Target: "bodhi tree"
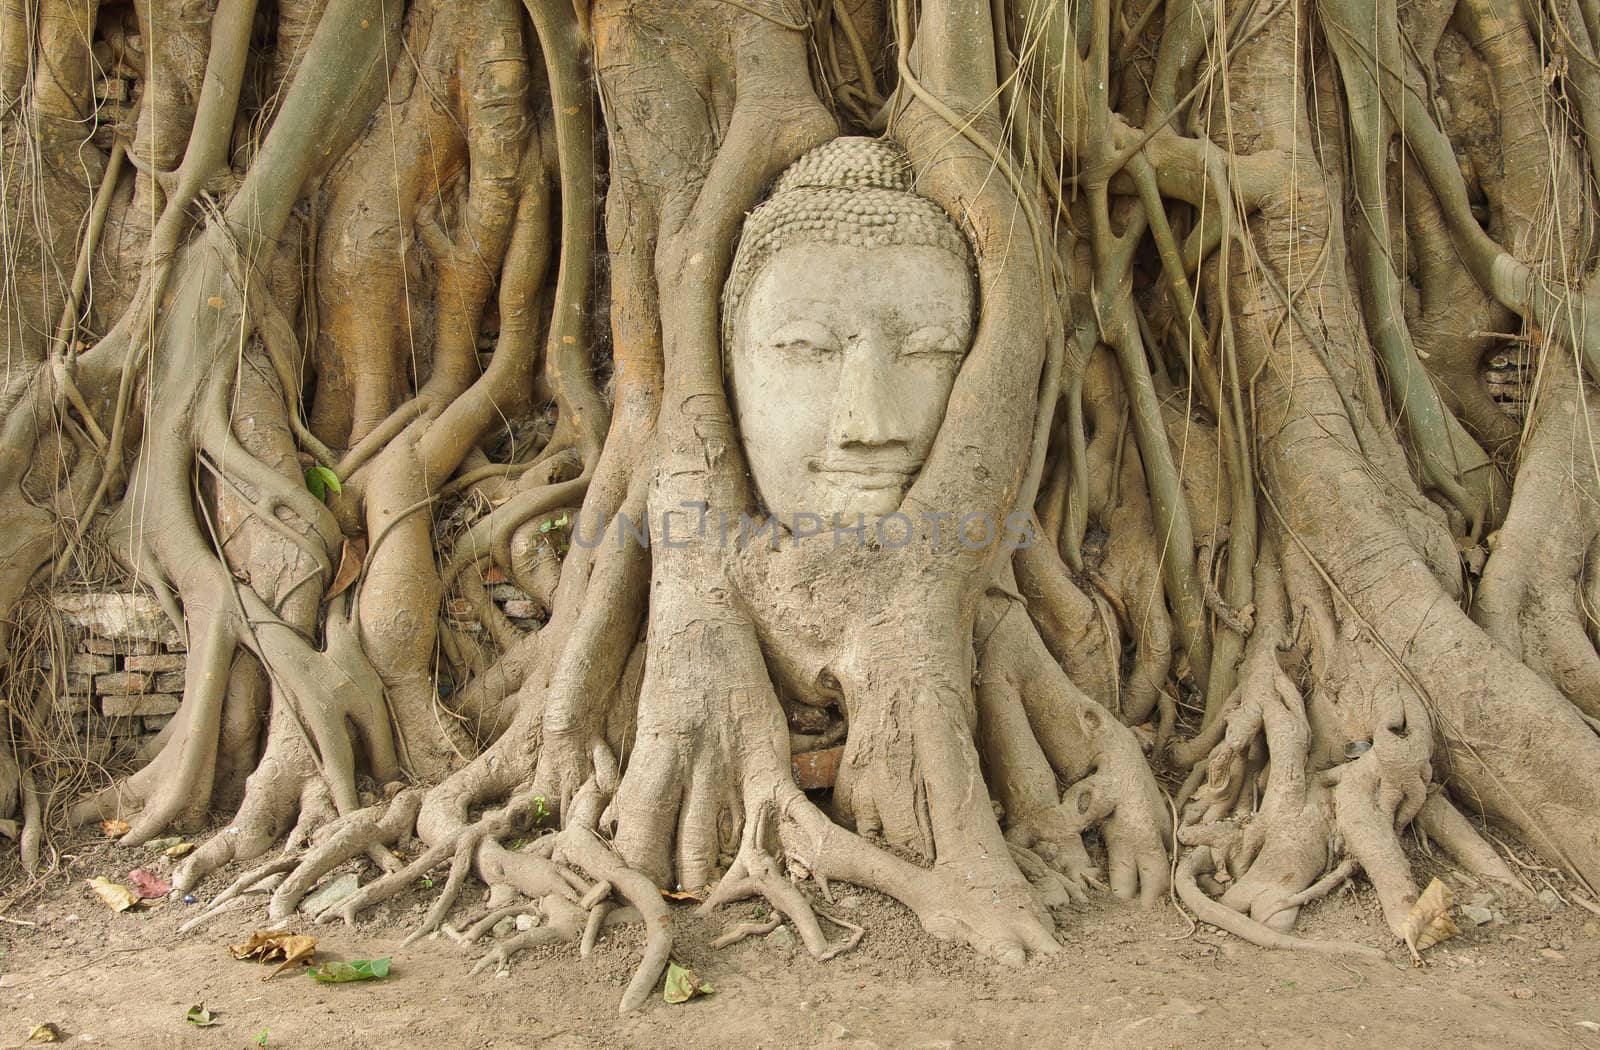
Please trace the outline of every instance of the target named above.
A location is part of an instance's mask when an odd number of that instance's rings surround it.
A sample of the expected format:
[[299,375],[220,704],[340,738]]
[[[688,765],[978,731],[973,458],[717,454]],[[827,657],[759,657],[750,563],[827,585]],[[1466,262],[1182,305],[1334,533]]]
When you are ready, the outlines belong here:
[[[1505,826],[1587,891],[1600,881],[1600,302],[1595,301],[1600,29],[1588,5],[1565,0],[1124,2],[797,0],[445,4],[435,0],[11,0],[0,7],[6,369],[0,445],[0,577],[9,740],[0,784],[30,868],[53,820],[127,819],[129,843],[225,820],[177,870],[182,889],[237,865],[216,906],[272,878],[271,914],[290,915],[325,872],[364,855],[383,872],[320,918],[347,918],[448,868],[419,935],[442,927],[473,876],[491,888],[468,942],[534,897],[544,923],[489,949],[488,966],[544,940],[592,941],[608,922],[644,921],[647,946],[623,1007],[644,1002],[671,952],[667,890],[719,905],[762,896],[825,958],[863,934],[827,908],[832,881],[873,887],[905,903],[930,931],[1012,963],[1072,940],[1063,905],[1101,888],[1152,903],[1172,888],[1201,919],[1262,945],[1370,954],[1378,948],[1295,937],[1298,909],[1361,872],[1400,939],[1419,894],[1401,840],[1414,827],[1475,875],[1527,892],[1468,816]],[[182,707],[135,770],[89,785],[52,777],[49,709],[61,683],[22,642],[38,599],[113,573],[156,594],[188,642]],[[510,580],[544,611],[536,631],[513,625],[489,595]],[[834,748],[837,776],[802,788],[794,756]],[[1486,363],[1521,361],[1522,395],[1496,398]]]

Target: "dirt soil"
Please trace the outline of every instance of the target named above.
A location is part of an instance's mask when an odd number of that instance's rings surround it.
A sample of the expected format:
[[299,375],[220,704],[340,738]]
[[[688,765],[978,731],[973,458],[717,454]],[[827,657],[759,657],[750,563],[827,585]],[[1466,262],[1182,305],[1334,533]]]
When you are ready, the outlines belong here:
[[[468,975],[475,956],[443,936],[401,947],[409,924],[420,918],[437,885],[379,907],[360,926],[297,924],[290,928],[318,936],[318,960],[393,957],[387,980],[322,986],[297,971],[263,981],[270,968],[231,959],[227,947],[266,923],[262,896],[180,937],[176,929],[201,906],[166,900],[115,915],[84,885],[95,874],[122,881],[134,866],[168,874],[173,863],[153,851],[85,841],[44,882],[5,881],[0,928],[0,1047],[21,1046],[37,1023],[54,1023],[67,1043],[128,1047],[390,1048],[835,1047],[841,1048],[1367,1046],[1599,1047],[1600,993],[1600,917],[1580,908],[1495,900],[1496,919],[1432,950],[1419,970],[1397,949],[1381,964],[1263,951],[1191,923],[1171,903],[1149,912],[1101,894],[1085,909],[1057,916],[1065,950],[1014,971],[928,937],[904,909],[886,898],[847,886],[833,886],[839,913],[867,927],[860,947],[826,964],[814,963],[802,948],[758,937],[718,951],[709,942],[735,919],[754,916],[754,902],[702,921],[688,904],[674,908],[677,958],[715,986],[714,994],[677,1006],[656,999],[634,1015],[618,1016],[617,1005],[642,943],[636,928],[612,930],[586,962],[568,946],[521,954],[505,972]],[[1375,896],[1361,884],[1309,909],[1297,927],[1304,935],[1388,943]],[[220,1023],[202,1030],[184,1022],[189,1006],[203,1001]],[[1464,876],[1442,873],[1464,903],[1484,892]],[[238,873],[225,870],[199,888],[204,903]],[[1435,869],[1416,857],[1423,883]]]

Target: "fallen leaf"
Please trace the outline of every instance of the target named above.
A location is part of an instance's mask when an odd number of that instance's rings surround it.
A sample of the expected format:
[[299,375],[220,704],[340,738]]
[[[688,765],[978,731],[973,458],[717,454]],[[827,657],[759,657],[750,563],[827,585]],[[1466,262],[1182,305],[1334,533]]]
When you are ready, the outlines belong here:
[[185,840],[180,836],[173,836],[150,839],[145,844],[146,848],[156,851],[163,851],[183,842]]
[[139,897],[126,887],[110,881],[100,875],[85,881],[89,888],[106,904],[115,912],[119,913],[128,910],[138,903]]
[[308,935],[256,930],[245,943],[229,945],[229,950],[235,959],[252,959],[264,963],[282,960],[281,964],[262,980],[267,980],[300,962],[310,963],[315,953],[316,939]]
[[663,898],[675,901],[684,901],[703,902],[704,898],[703,894],[694,891],[684,890],[670,891],[672,890],[662,890],[661,894]]
[[709,983],[702,980],[693,971],[669,960],[663,992],[663,1000],[671,1005],[685,1002],[697,996],[711,994],[715,990]]
[[128,879],[133,889],[140,898],[148,899],[164,897],[172,891],[173,887],[155,875],[143,869],[135,869],[129,872]]
[[341,983],[386,978],[390,971],[390,956],[374,960],[335,961],[325,962],[306,971],[312,978],[322,983]]
[[220,1022],[213,1013],[206,1008],[205,1003],[201,1003],[190,1006],[184,1018],[187,1022],[198,1027],[207,1027],[216,1025]]
[[1421,965],[1420,952],[1461,933],[1451,914],[1454,904],[1453,891],[1435,877],[1411,908],[1402,925],[1402,935],[1416,965]]
[[26,1041],[30,1043],[52,1043],[61,1041],[61,1032],[55,1024],[46,1022],[36,1025],[30,1032]]
[[180,842],[171,846],[164,850],[164,856],[175,859],[180,858],[193,851],[194,847],[193,843],[187,842]]
[[343,540],[339,565],[335,574],[323,599],[325,603],[348,589],[359,576],[365,559],[367,544],[364,538]]
[[126,821],[118,819],[108,819],[102,821],[100,825],[103,834],[108,838],[116,839],[127,835],[131,830],[131,825]]

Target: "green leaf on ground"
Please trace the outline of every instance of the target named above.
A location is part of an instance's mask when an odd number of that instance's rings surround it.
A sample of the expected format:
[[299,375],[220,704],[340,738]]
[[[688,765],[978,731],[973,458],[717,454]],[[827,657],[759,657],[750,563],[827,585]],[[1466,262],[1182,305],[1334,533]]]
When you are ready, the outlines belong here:
[[356,981],[385,978],[389,975],[391,958],[385,957],[374,960],[330,961],[311,968],[308,972],[313,979],[325,983],[346,983]]
[[307,489],[320,501],[326,502],[329,492],[336,495],[342,493],[342,487],[339,479],[334,471],[327,467],[319,464],[308,468],[304,473],[304,478]]
[[187,1022],[197,1027],[209,1027],[221,1023],[203,1002],[191,1006],[184,1017]]
[[663,995],[664,1001],[670,1004],[677,1004],[685,1002],[697,996],[711,994],[714,990],[711,984],[702,980],[692,971],[670,960],[668,964]]

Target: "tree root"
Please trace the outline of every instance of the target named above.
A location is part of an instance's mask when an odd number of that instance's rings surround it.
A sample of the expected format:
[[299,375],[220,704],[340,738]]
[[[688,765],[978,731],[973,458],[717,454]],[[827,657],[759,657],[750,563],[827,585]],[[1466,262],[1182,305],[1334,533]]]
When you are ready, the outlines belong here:
[[318,846],[313,848],[274,892],[268,910],[269,918],[276,920],[286,918],[293,913],[321,876],[356,853],[369,851],[379,845],[392,846],[412,828],[421,800],[421,791],[407,790],[398,794],[380,818],[375,820],[367,811],[360,811],[347,818]]
[[[861,928],[833,919],[814,907],[799,888],[790,882],[780,870],[777,860],[747,838],[746,843],[733,864],[699,910],[702,915],[730,903],[756,896],[764,897],[776,910],[793,924],[808,952],[819,962],[824,962],[855,946],[863,935]],[[830,945],[817,920],[820,915],[852,931],[846,940],[836,945]]]
[[1216,870],[1209,848],[1201,847],[1184,856],[1177,869],[1176,888],[1181,900],[1203,921],[1260,947],[1301,951],[1333,955],[1345,955],[1377,961],[1385,960],[1386,956],[1381,950],[1368,945],[1352,942],[1303,939],[1283,932],[1242,914],[1211,898],[1201,891],[1196,881],[1196,874]]

